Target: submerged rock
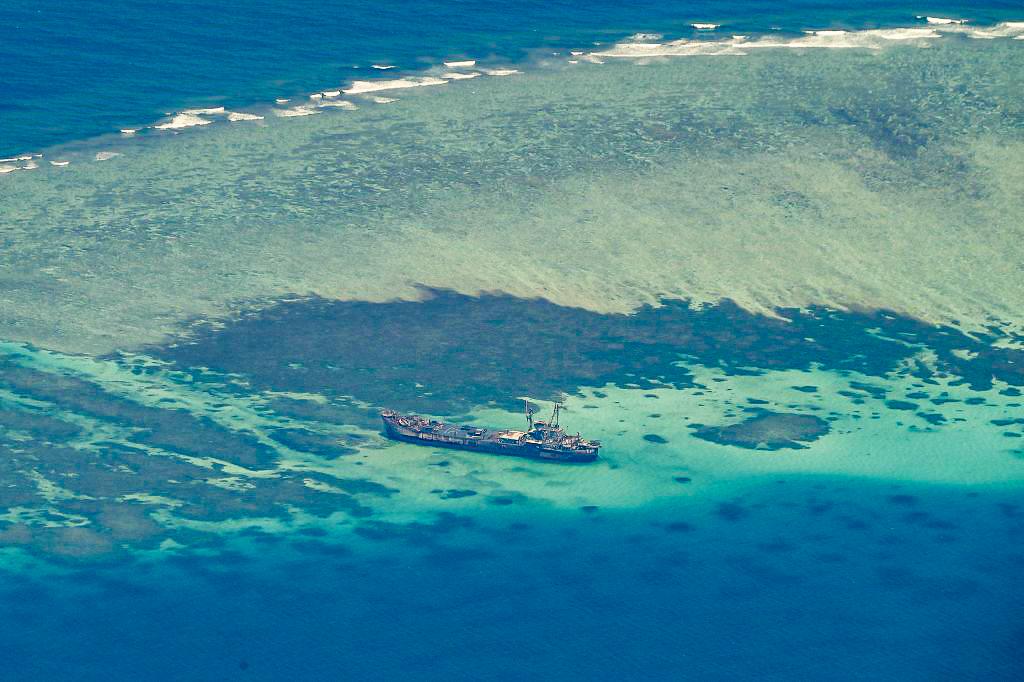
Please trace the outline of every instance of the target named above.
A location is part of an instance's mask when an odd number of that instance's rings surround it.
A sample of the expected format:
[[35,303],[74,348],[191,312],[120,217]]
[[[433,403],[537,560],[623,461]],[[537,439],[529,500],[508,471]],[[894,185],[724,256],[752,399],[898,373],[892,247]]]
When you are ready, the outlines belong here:
[[752,449],[775,450],[786,448],[800,449],[806,447],[805,443],[812,442],[828,432],[829,422],[812,415],[764,412],[738,423],[724,426],[701,426],[694,431],[694,436],[715,443]]

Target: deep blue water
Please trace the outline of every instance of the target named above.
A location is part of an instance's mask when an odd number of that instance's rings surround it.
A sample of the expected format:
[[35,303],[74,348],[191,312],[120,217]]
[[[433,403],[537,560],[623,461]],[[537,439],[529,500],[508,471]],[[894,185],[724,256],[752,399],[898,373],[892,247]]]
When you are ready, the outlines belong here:
[[204,558],[183,558],[155,568],[81,568],[64,580],[6,575],[0,593],[0,650],[7,679],[210,679],[395,679],[410,674],[427,680],[536,679],[589,680],[637,679],[1014,680],[1020,673],[1024,512],[1007,494],[976,488],[874,485],[852,481],[793,477],[764,481],[701,512],[668,504],[639,512],[574,512],[560,515],[529,508],[505,509],[470,520],[458,515],[424,518],[417,529],[383,528],[353,550],[313,538],[255,538],[259,552],[220,551]]
[[132,0],[120,3],[78,0],[46,5],[30,0],[10,0],[0,6],[0,156],[28,152],[125,128],[149,124],[169,112],[191,106],[266,103],[277,97],[318,90],[355,78],[379,76],[369,65],[382,62],[408,71],[458,56],[520,61],[532,49],[585,47],[595,40],[615,40],[641,30],[686,36],[691,21],[714,21],[738,32],[837,27],[856,28],[911,24],[915,15],[964,16],[982,24],[1019,16],[1019,1],[894,3],[874,0],[853,3],[816,0],[766,2],[761,0],[664,2],[655,0],[578,2],[562,0],[505,2],[486,0],[339,2],[260,0],[193,1],[173,0]]

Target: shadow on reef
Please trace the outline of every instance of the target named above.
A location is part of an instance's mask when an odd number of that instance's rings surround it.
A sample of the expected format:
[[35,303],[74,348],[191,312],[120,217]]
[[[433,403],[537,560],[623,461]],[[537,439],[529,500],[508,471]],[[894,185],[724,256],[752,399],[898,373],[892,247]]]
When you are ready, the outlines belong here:
[[[724,368],[728,373],[748,373],[771,369],[803,369],[815,364],[829,370],[850,370],[877,377],[902,368],[927,383],[936,375],[951,375],[979,390],[991,388],[993,376],[1014,385],[1024,385],[1024,352],[991,346],[1001,332],[968,336],[955,328],[932,325],[885,311],[839,311],[822,308],[777,310],[782,319],[749,312],[729,301],[694,309],[686,301],[667,300],[658,306],[644,306],[630,314],[602,314],[536,299],[523,299],[503,294],[465,295],[446,290],[424,289],[424,300],[376,303],[328,300],[315,297],[276,303],[221,324],[196,323],[181,340],[148,351],[183,367],[204,367],[244,375],[257,388],[350,396],[370,404],[442,414],[460,413],[482,404],[510,405],[516,396],[528,395],[544,398],[610,383],[625,387],[694,386],[692,373],[678,364],[680,360]],[[923,349],[933,352],[935,361],[927,365],[916,357]]]

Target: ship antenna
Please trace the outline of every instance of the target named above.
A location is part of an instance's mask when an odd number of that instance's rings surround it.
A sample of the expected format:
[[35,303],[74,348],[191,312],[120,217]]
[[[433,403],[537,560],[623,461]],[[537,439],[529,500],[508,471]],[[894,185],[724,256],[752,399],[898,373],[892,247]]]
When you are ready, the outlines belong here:
[[528,398],[524,398],[524,405],[529,427],[529,431],[532,431],[534,427],[533,424],[533,420],[532,416],[533,412],[530,408],[529,402]]
[[557,402],[554,403],[552,418],[552,424],[555,428],[559,428],[559,413],[561,408],[561,404]]

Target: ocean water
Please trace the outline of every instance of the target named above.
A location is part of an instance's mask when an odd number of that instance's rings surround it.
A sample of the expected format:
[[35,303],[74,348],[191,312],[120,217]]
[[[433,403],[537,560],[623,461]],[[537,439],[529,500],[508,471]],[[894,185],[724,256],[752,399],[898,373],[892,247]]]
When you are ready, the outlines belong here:
[[[1024,10],[1018,4],[764,3],[258,3],[66,3],[46,11],[19,1],[0,8],[0,172],[0,675],[5,679],[625,679],[1018,680],[1024,672],[1024,277]],[[603,443],[597,464],[564,466],[411,446],[382,438],[377,412],[385,406],[489,427],[519,425],[522,398],[565,402],[565,425]]]

